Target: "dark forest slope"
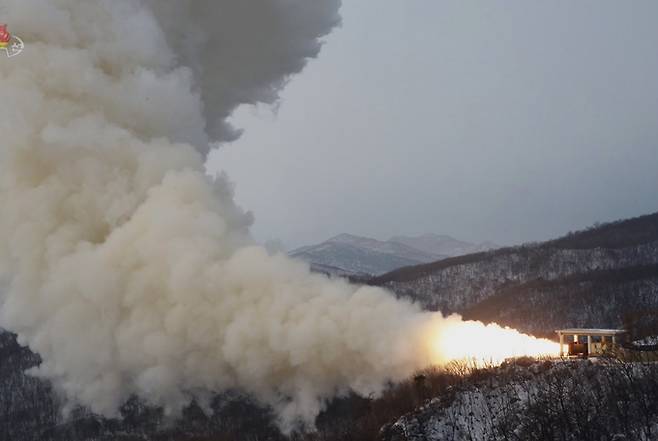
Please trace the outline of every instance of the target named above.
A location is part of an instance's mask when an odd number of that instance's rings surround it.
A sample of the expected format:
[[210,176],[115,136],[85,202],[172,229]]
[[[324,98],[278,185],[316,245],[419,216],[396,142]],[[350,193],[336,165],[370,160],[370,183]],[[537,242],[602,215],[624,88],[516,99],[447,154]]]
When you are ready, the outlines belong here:
[[461,313],[469,318],[497,322],[539,334],[549,335],[557,327],[586,326],[617,327],[658,310],[658,212],[645,216],[599,225],[550,241],[451,258],[427,264],[402,268],[373,279],[368,283],[388,287],[399,295],[414,299],[427,309]]

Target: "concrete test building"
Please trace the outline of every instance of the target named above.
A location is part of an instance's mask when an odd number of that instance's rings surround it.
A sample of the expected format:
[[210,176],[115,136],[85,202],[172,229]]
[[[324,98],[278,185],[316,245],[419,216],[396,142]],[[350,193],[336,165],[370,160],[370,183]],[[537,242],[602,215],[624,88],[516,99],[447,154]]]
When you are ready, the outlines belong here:
[[[601,355],[607,350],[611,349],[614,345],[618,344],[620,337],[627,332],[622,329],[598,329],[576,328],[555,330],[559,337],[560,349],[560,356],[596,356]],[[568,352],[564,352],[565,337],[570,337],[571,342],[568,342]],[[586,342],[581,342],[581,338],[586,339]]]

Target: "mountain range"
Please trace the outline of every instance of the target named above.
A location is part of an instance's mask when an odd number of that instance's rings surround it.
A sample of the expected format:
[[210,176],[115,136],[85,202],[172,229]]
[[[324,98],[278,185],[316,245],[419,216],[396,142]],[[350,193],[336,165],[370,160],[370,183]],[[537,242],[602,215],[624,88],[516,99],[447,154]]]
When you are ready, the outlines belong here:
[[399,269],[370,279],[368,283],[389,288],[399,296],[410,298],[426,309],[461,314],[466,318],[507,325],[535,335],[553,336],[555,329],[570,327],[629,328],[639,334],[658,332],[658,218],[658,213],[596,226],[551,241],[504,248],[445,259],[435,262]]
[[380,275],[398,268],[436,261],[448,258],[497,248],[497,245],[491,242],[476,244],[458,240],[446,235],[426,234],[414,237],[402,236],[397,236],[385,241],[348,234],[340,234],[321,243],[302,247],[294,250],[289,254],[293,257],[309,262],[313,270],[334,275],[364,277]]

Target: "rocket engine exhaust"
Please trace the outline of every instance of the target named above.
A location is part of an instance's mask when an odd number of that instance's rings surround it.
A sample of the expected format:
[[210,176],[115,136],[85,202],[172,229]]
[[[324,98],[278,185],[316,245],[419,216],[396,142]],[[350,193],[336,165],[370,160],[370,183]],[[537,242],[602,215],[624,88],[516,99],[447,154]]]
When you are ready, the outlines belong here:
[[[249,235],[250,215],[234,204],[231,185],[225,176],[207,177],[203,160],[213,142],[227,142],[239,135],[225,120],[238,104],[277,101],[277,91],[319,51],[322,39],[338,22],[339,0],[178,1],[170,0],[3,0],[5,17],[26,43],[22,55],[0,62],[0,207],[0,327],[16,332],[19,342],[41,355],[43,362],[32,374],[49,380],[66,401],[65,411],[78,404],[107,416],[116,416],[120,405],[134,394],[176,416],[193,398],[205,403],[211,393],[238,387],[274,408],[285,430],[299,423],[310,427],[329,398],[351,391],[368,396],[428,365],[484,354],[499,337],[502,345],[491,356],[497,360],[505,356],[558,352],[550,343],[506,330],[425,311],[378,288],[356,286],[309,272],[307,265],[256,247]],[[471,336],[487,344],[474,346]]]

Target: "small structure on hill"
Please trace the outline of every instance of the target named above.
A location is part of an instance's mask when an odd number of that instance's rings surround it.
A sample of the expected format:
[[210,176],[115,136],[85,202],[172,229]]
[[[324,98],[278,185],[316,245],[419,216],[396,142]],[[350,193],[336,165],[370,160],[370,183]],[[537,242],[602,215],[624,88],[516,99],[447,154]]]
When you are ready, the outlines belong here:
[[[626,333],[626,330],[620,329],[597,329],[575,328],[555,330],[559,337],[560,349],[560,356],[581,356],[585,357],[602,355],[620,342],[620,338]],[[571,337],[568,343],[568,352],[564,352],[565,337]]]

